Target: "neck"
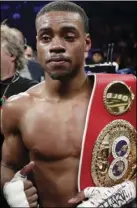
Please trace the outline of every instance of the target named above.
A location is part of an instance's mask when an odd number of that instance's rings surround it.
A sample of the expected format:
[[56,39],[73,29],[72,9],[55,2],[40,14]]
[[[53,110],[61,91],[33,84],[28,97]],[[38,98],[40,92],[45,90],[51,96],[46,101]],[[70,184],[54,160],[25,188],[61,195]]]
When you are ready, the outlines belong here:
[[0,79],[3,81],[11,77],[15,74],[14,66],[15,65],[11,64],[8,66],[4,67],[4,69],[2,68],[1,70]]
[[54,80],[46,74],[46,80],[45,84],[46,96],[50,99],[54,98],[55,99],[68,98],[66,97],[74,96],[81,92],[86,88],[89,89],[89,85],[90,86],[87,79],[87,76],[84,71],[82,71],[74,77],[73,78],[62,81],[58,80]]
[[0,77],[1,81],[3,81],[13,76],[14,74],[14,72],[12,72],[10,73],[5,75],[1,75],[1,79]]

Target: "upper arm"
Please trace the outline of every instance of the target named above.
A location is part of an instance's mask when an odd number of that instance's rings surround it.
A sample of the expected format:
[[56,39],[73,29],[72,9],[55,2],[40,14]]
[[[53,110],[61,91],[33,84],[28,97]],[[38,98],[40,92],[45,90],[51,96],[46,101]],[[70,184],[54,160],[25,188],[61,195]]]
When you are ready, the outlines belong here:
[[23,143],[20,130],[19,131],[19,126],[18,126],[20,114],[19,111],[20,110],[17,105],[13,102],[11,101],[9,101],[3,106],[2,111],[1,122],[2,132],[4,136],[4,140],[2,148],[2,165],[6,166],[15,170],[18,170],[27,163],[28,157],[28,152],[26,148]]

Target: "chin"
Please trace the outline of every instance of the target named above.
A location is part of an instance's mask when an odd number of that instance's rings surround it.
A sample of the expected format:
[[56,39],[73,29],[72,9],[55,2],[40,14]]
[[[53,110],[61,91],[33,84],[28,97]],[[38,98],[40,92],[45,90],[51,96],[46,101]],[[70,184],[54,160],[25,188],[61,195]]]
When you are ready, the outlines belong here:
[[50,77],[54,80],[64,80],[70,76],[67,74],[61,74],[63,75],[59,74],[51,74]]
[[49,76],[54,80],[66,81],[71,79],[77,75],[78,71],[76,70],[72,70],[74,71],[67,71],[61,72],[61,71],[58,73],[53,72],[55,73],[49,73]]
[[71,75],[70,71],[61,71],[55,72],[55,71],[51,73],[48,73],[50,77],[54,80],[60,80],[65,79],[71,76]]

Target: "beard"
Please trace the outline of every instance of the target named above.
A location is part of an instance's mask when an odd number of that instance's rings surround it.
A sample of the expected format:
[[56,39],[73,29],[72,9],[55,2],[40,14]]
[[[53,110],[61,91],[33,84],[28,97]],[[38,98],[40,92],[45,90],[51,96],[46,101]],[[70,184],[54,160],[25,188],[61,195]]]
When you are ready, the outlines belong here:
[[66,81],[70,80],[76,76],[79,70],[78,69],[75,69],[66,71],[64,69],[64,72],[59,73],[61,72],[58,73],[54,72],[52,73],[48,73],[47,71],[48,74],[53,80]]

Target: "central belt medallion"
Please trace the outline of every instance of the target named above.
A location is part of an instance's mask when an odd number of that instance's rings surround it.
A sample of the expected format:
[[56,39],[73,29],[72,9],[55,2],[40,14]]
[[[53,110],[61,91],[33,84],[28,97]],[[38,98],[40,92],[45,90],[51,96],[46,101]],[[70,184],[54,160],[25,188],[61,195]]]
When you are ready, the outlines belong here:
[[111,122],[107,125],[104,128],[99,135],[97,139],[94,147],[91,165],[91,175],[96,186],[110,186],[115,185],[122,182],[127,179],[127,180],[132,178],[135,174],[136,168],[136,131],[134,127],[127,121],[125,120],[119,119]]

